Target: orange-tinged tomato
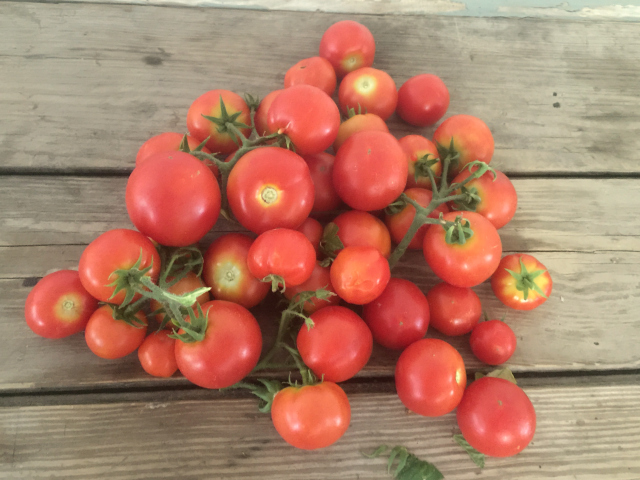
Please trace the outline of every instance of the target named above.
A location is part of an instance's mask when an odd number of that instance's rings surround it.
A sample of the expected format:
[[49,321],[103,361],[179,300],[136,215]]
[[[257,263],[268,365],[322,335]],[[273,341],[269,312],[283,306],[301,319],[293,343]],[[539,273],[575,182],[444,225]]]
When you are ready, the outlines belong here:
[[429,167],[433,174],[435,179],[438,180],[442,173],[442,166],[439,157],[436,145],[431,141],[420,135],[408,135],[398,140],[406,155],[408,164],[407,188],[419,187],[432,190],[432,183],[428,175],[424,176],[419,176],[416,180],[416,162],[419,161],[437,160],[437,162]]
[[385,120],[394,113],[397,103],[398,96],[395,82],[386,72],[369,67],[365,67],[352,72],[345,76],[339,86],[339,103],[342,113],[347,115],[350,109],[375,114]]
[[373,130],[378,131],[389,132],[387,124],[379,116],[372,113],[363,113],[359,114],[356,114],[341,123],[338,132],[336,139],[333,145],[334,152],[337,152],[341,145],[353,134],[362,131],[368,131]]
[[533,256],[525,254],[513,254],[503,257],[491,279],[491,285],[495,295],[505,305],[518,310],[532,310],[546,301],[552,292],[553,283],[547,268]]

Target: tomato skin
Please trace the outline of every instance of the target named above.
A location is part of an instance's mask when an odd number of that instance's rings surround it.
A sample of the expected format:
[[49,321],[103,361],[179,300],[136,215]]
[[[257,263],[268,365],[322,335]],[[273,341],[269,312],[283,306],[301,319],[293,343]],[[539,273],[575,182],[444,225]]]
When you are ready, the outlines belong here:
[[[176,132],[165,132],[150,138],[139,148],[136,158],[136,168],[150,157],[157,153],[172,152],[180,151],[180,148],[184,135]],[[200,145],[200,142],[191,136],[187,135],[187,143],[190,150],[193,150]],[[217,166],[209,161],[204,162],[207,166],[218,179],[219,173]],[[210,154],[211,152],[208,148],[204,147],[200,150],[204,153]]]
[[349,401],[343,389],[332,382],[325,381],[319,384],[299,387],[293,386],[282,389],[274,397],[271,409],[272,420],[276,430],[285,441],[296,448],[307,450],[312,450],[329,446],[341,438],[349,427],[351,412]]
[[89,319],[85,329],[85,339],[88,346],[93,353],[102,358],[107,359],[114,359],[121,358],[132,353],[141,345],[145,338],[147,330],[147,320],[145,316],[142,312],[138,312],[135,316],[141,321],[144,326],[140,328],[135,327],[124,322],[113,318],[113,308],[109,305],[103,305],[94,312]]
[[332,174],[335,157],[327,152],[321,152],[316,154],[302,156],[307,164],[314,186],[314,201],[312,211],[314,213],[321,213],[338,209],[342,206],[342,201],[335,191],[333,184]]
[[431,126],[438,122],[444,115],[448,109],[450,97],[448,89],[442,80],[434,74],[420,74],[409,79],[401,86],[398,92],[398,99],[397,114],[406,122],[412,125],[420,127]]
[[383,119],[373,113],[364,113],[360,114],[357,114],[349,118],[340,124],[337,136],[333,146],[335,153],[349,137],[355,133],[361,131],[376,131],[389,132],[388,126]]
[[377,249],[385,258],[389,258],[391,251],[391,237],[387,226],[378,218],[367,212],[356,210],[349,210],[336,217],[332,222],[339,227],[337,235],[345,247],[352,246],[371,246]]
[[333,24],[325,31],[321,39],[319,49],[319,55],[329,61],[335,69],[338,79],[344,76],[348,73],[357,69],[365,67],[369,67],[373,64],[375,53],[375,41],[373,36],[367,27],[355,21],[345,20]]
[[368,246],[350,246],[339,252],[330,268],[331,282],[337,294],[344,300],[351,304],[362,305],[372,302],[383,292],[390,279],[390,270],[388,262],[382,254],[376,248]]
[[405,153],[408,163],[407,188],[412,188],[417,187],[424,188],[428,190],[432,190],[432,185],[429,177],[420,177],[416,181],[415,174],[415,163],[421,158],[430,153],[429,159],[437,159],[438,162],[430,167],[436,179],[440,177],[442,173],[442,164],[440,160],[436,145],[431,141],[420,135],[407,135],[398,140]]
[[366,67],[351,72],[344,77],[340,84],[339,91],[339,104],[341,110],[346,116],[351,108],[358,111],[359,107],[362,112],[376,114],[383,120],[387,120],[394,112],[396,108],[398,97],[396,85],[391,76],[382,70]]
[[[315,291],[322,288],[331,292],[336,293],[332,285],[330,275],[330,271],[329,267],[324,267],[316,263],[310,278],[302,284],[289,287],[285,290],[284,297],[290,300],[299,293],[306,291]],[[325,300],[319,300],[316,296],[305,303],[303,308],[308,315],[312,314],[318,310],[330,306],[339,304],[340,298],[336,294]]]
[[90,295],[82,285],[78,272],[71,270],[60,270],[44,276],[28,294],[25,304],[25,315],[26,323],[33,332],[45,338],[55,339],[67,337],[83,330],[91,315],[98,307],[98,301]]
[[456,336],[463,335],[470,332],[477,326],[482,314],[482,306],[479,297],[474,291],[469,288],[454,286],[443,282],[434,286],[428,291],[427,296],[429,302],[431,318],[431,326],[443,334],[451,336]]
[[290,68],[285,74],[284,83],[285,88],[302,84],[311,85],[319,88],[329,96],[333,95],[337,85],[337,80],[335,70],[328,60],[322,57],[310,57],[300,61]]
[[245,308],[235,303],[219,300],[214,300],[203,305],[202,310],[208,315],[208,324],[203,340],[190,343],[179,341],[175,342],[175,352],[178,369],[191,382],[204,388],[215,389],[225,388],[243,379],[257,364],[262,348],[262,336],[260,328],[254,316]]
[[[552,280],[547,268],[533,256],[525,254],[513,254],[503,257],[496,270],[491,279],[491,286],[493,291],[496,296],[504,305],[517,310],[531,310],[537,307],[546,301],[551,294],[553,285]],[[516,288],[517,281],[506,269],[512,270],[516,273],[521,273],[520,259],[521,258],[528,272],[532,273],[537,270],[544,270],[544,272],[536,277],[534,281],[543,292],[547,298],[541,295],[533,289],[529,289],[527,299],[524,298],[524,292]]]
[[314,323],[313,327],[309,329],[306,325],[302,326],[297,336],[297,347],[303,361],[314,373],[318,378],[322,378],[326,381],[337,382],[345,381],[356,375],[366,364],[371,356],[373,345],[373,337],[366,323],[355,313],[347,308],[339,306],[328,306],[317,311],[309,316]]
[[431,417],[441,416],[454,410],[462,398],[466,384],[466,373],[463,360],[457,350],[447,343],[439,339],[425,338],[413,343],[403,350],[396,365],[395,374],[395,382],[398,395],[403,404],[410,410],[420,415]]
[[404,153],[397,140],[389,133],[377,131],[363,131],[354,134],[346,141],[337,152],[333,170],[333,182],[335,190],[343,201],[355,210],[372,211],[383,209],[400,195],[405,188],[408,168]]
[[324,229],[320,222],[314,218],[308,217],[297,230],[304,234],[313,246],[317,257],[321,256],[320,255],[320,243],[322,239]]
[[[203,281],[193,272],[189,272],[187,275],[168,288],[167,291],[172,294],[181,295],[185,294],[200,288],[206,287]],[[209,301],[210,297],[209,291],[197,296],[196,303],[201,305]],[[149,304],[150,306],[150,310],[153,311],[160,309],[162,306],[157,300],[151,299]],[[165,315],[161,313],[155,315],[155,319],[160,323],[163,321]],[[172,328],[172,323],[168,322],[166,326],[168,328]],[[171,281],[172,277],[167,280]]]
[[175,357],[175,345],[176,339],[169,337],[170,332],[163,330],[148,335],[138,349],[138,358],[145,372],[153,376],[165,378],[171,377],[178,369],[177,363]]
[[517,343],[517,338],[513,331],[507,324],[500,320],[489,320],[478,324],[474,327],[469,340],[471,349],[474,355],[482,362],[492,365],[499,365],[504,363],[509,360],[515,351]]
[[257,133],[262,137],[275,132],[269,130],[268,123],[268,110],[275,99],[284,89],[278,89],[267,94],[260,103],[254,115],[254,123]]
[[446,233],[442,225],[432,225],[425,235],[423,247],[424,256],[428,264],[437,276],[449,284],[461,287],[470,287],[478,285],[490,277],[496,270],[500,261],[502,246],[499,234],[493,225],[485,217],[473,212],[450,212],[443,215],[444,220],[453,222],[457,216],[461,215],[468,220],[474,233],[464,245],[452,244],[447,244],[445,238]]
[[[106,286],[117,279],[111,274],[118,269],[127,269],[133,267],[142,254],[140,269],[153,266],[147,275],[156,284],[160,269],[160,257],[153,243],[146,237],[137,231],[125,229],[114,229],[101,234],[86,247],[79,260],[79,274],[83,287],[95,298],[100,301],[121,304],[125,298],[125,292],[121,291],[112,297],[114,290],[114,286]],[[134,300],[138,299],[141,295],[135,294]]]
[[274,228],[284,228],[297,229],[312,211],[315,195],[313,181],[306,163],[299,155],[286,149],[275,147],[263,147],[251,151],[241,157],[235,165],[228,178],[227,193],[229,204],[234,215],[244,227],[258,234]]
[[430,320],[429,304],[424,294],[414,283],[404,279],[396,278],[391,278],[382,294],[372,302],[363,306],[363,318],[371,330],[375,341],[385,347],[397,350],[402,350],[414,342],[424,337],[427,331]]
[[532,441],[536,427],[536,413],[531,401],[523,390],[512,382],[501,378],[483,377],[469,385],[457,409],[457,421],[464,437],[472,447],[484,454],[495,457],[507,457],[515,455],[524,449]]

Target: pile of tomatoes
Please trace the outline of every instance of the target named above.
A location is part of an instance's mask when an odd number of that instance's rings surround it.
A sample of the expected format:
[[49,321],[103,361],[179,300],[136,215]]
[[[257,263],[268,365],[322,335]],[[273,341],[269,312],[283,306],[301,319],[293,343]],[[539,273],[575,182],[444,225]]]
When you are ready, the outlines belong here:
[[[28,296],[25,309],[27,323],[38,335],[57,339],[84,330],[87,345],[98,356],[113,360],[137,351],[142,367],[152,376],[169,377],[179,370],[188,380],[204,388],[248,387],[268,404],[276,430],[289,443],[304,450],[325,447],[340,439],[350,423],[349,399],[338,384],[355,376],[369,361],[374,341],[401,352],[394,372],[398,395],[404,406],[423,416],[439,416],[457,409],[458,423],[469,445],[488,455],[506,456],[518,453],[531,441],[535,428],[535,412],[525,393],[510,381],[487,376],[468,385],[462,356],[446,341],[424,337],[429,326],[448,336],[470,334],[471,351],[482,361],[495,366],[506,362],[517,347],[514,332],[502,320],[480,321],[482,304],[471,288],[489,279],[497,298],[512,308],[529,310],[544,302],[551,292],[552,281],[545,267],[530,254],[503,255],[498,229],[509,223],[516,210],[516,191],[506,175],[489,167],[494,148],[492,133],[482,120],[468,115],[452,115],[437,126],[432,141],[416,133],[396,140],[385,122],[394,113],[416,128],[437,124],[449,108],[449,91],[436,75],[422,74],[409,79],[399,88],[386,72],[373,68],[375,40],[366,27],[350,20],[333,24],[322,37],[318,56],[302,60],[287,71],[283,89],[269,93],[262,101],[221,89],[207,92],[191,103],[186,122],[189,134],[163,133],[148,140],[140,149],[126,188],[126,209],[137,230],[116,229],[103,233],[84,249],[77,271],[58,271],[43,278]],[[422,250],[427,264],[442,281],[425,294],[412,281],[391,276],[391,271],[406,249]],[[249,309],[259,305],[272,290],[290,301],[281,315],[277,338],[261,359],[263,341],[260,326]],[[277,382],[244,380],[250,373],[292,365],[300,371],[302,383],[284,386]],[[203,251],[196,245],[213,228],[221,214],[249,232],[222,234]],[[337,103],[332,99],[339,81]]]

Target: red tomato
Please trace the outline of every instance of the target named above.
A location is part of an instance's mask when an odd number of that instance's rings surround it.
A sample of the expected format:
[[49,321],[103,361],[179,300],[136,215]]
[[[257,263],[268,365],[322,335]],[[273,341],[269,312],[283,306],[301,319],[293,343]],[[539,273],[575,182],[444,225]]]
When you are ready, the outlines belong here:
[[247,258],[253,239],[241,233],[229,233],[218,238],[210,245],[204,256],[204,264],[202,277],[206,285],[211,287],[211,293],[215,299],[231,301],[239,304],[246,308],[251,308],[259,304],[267,296],[269,289],[269,285],[254,277],[249,270],[247,263]]
[[140,328],[130,325],[123,321],[114,319],[113,314],[113,308],[109,305],[103,305],[94,312],[89,319],[85,329],[85,339],[88,346],[93,353],[102,358],[109,359],[115,359],[123,357],[133,352],[141,345],[145,338],[147,331],[147,320],[144,314],[140,311],[135,315],[140,321],[142,325]]
[[492,289],[497,298],[507,306],[519,310],[532,310],[546,301],[552,292],[553,283],[547,268],[533,256],[525,254],[512,254],[503,257],[491,279]]
[[340,123],[340,113],[332,98],[320,89],[310,85],[296,85],[285,89],[275,98],[268,112],[268,125],[269,131],[282,133],[287,135],[293,143],[298,154],[303,155],[309,155],[322,152],[332,145],[336,137]]
[[362,131],[376,131],[389,132],[388,126],[382,118],[372,113],[364,113],[360,114],[357,114],[349,118],[340,124],[337,136],[332,147],[336,153],[343,143],[353,134]]
[[[140,148],[136,157],[136,166],[138,166],[150,157],[157,153],[172,152],[180,151],[180,148],[184,135],[179,133],[171,132],[167,132],[155,136],[146,141]],[[187,143],[190,150],[193,150],[202,143],[190,136],[187,136]],[[217,166],[209,161],[204,162],[216,177],[219,177],[219,172]],[[204,153],[212,153],[208,148],[204,147],[200,150]]]
[[[496,170],[496,175],[495,180],[492,172],[487,172],[479,178],[470,181],[464,186],[468,189],[475,189],[477,194],[482,199],[475,208],[475,212],[480,214],[486,218],[498,229],[506,225],[513,217],[517,208],[517,196],[516,191],[512,183],[505,174]],[[460,183],[471,175],[470,169],[466,169],[454,178],[453,183]],[[467,210],[464,205],[454,203],[451,208],[459,210]],[[472,167],[472,171],[477,170],[477,167]],[[455,194],[462,193],[458,189]]]
[[324,229],[319,221],[313,218],[309,217],[302,224],[297,230],[304,234],[313,246],[316,253],[317,258],[320,253],[320,243],[322,239]]
[[[140,270],[152,265],[151,270],[146,274],[156,283],[160,269],[160,258],[152,242],[142,234],[134,230],[120,229],[114,229],[103,233],[89,244],[82,253],[79,263],[79,274],[83,287],[95,298],[100,301],[121,304],[125,298],[125,290],[121,291],[114,295],[114,286],[107,286],[118,278],[112,273],[119,269],[128,269],[134,266],[141,256]],[[136,294],[134,300],[141,297]]]
[[[231,91],[218,89],[207,92],[196,99],[189,108],[187,116],[187,127],[192,136],[201,142],[209,136],[206,146],[213,152],[227,154],[238,148],[231,134],[226,131],[221,132],[217,129],[220,127],[203,116],[207,116],[219,118],[221,114],[220,102],[221,98],[229,116],[241,112],[236,121],[247,125],[251,124],[250,110],[243,98]],[[251,134],[251,128],[238,128],[246,138]]]
[[367,27],[354,21],[345,20],[333,24],[325,31],[321,39],[319,50],[319,55],[329,61],[335,69],[337,76],[341,78],[348,73],[360,68],[372,66],[375,54],[375,41],[373,36]]
[[431,141],[420,135],[408,135],[398,140],[406,156],[408,164],[407,188],[419,187],[432,190],[431,179],[427,176],[420,176],[416,181],[415,170],[415,165],[418,160],[423,158],[428,155],[428,160],[438,160],[438,162],[430,167],[436,179],[439,179],[442,173],[442,165],[440,161],[436,145]]
[[[167,289],[168,292],[177,295],[182,295],[206,286],[201,279],[194,272],[190,272],[185,276]],[[202,305],[210,300],[209,292],[205,292],[197,297],[196,302]],[[150,302],[150,307],[151,311],[155,311],[163,307],[158,301],[151,299]],[[165,314],[161,313],[155,316],[156,320],[160,323],[163,321]],[[166,328],[172,328],[173,324],[169,322]],[[167,280],[171,281],[171,277]]]
[[516,348],[517,340],[515,333],[507,324],[500,320],[491,320],[480,323],[474,327],[470,337],[470,346],[473,353],[480,361],[492,365],[498,365],[506,362],[513,354]]
[[463,335],[472,331],[477,325],[482,314],[482,306],[479,297],[474,291],[469,288],[459,287],[442,282],[434,286],[428,291],[427,296],[429,303],[431,318],[431,326],[443,334],[451,336],[456,336]]
[[450,212],[443,215],[444,220],[453,222],[460,215],[469,222],[470,226],[474,233],[463,245],[447,243],[445,237],[446,233],[444,228],[440,225],[433,225],[428,230],[424,238],[423,251],[427,263],[438,277],[450,284],[462,287],[470,287],[480,284],[491,276],[499,265],[502,250],[502,246],[499,234],[493,225],[485,218],[479,214],[472,212]]
[[412,125],[420,127],[431,126],[438,122],[445,114],[449,105],[449,92],[443,81],[435,75],[429,74],[420,74],[409,79],[401,86],[398,92],[398,99],[397,114],[406,122]]
[[464,437],[471,446],[485,455],[496,457],[506,457],[515,455],[524,449],[532,440],[535,432],[536,424],[536,415],[533,405],[524,391],[512,382],[501,378],[483,377],[470,385],[466,390],[457,410],[457,421]]
[[372,302],[385,290],[390,278],[390,270],[388,262],[378,249],[368,246],[351,246],[343,249],[336,257],[330,268],[331,282],[336,292],[341,298],[349,303],[360,305]]
[[317,87],[324,91],[329,96],[333,95],[337,84],[336,74],[332,65],[327,59],[320,57],[311,57],[300,61],[290,68],[285,74],[284,83],[285,88],[297,85],[305,84]]
[[418,340],[423,338],[428,328],[430,319],[429,304],[426,297],[418,287],[410,281],[398,278],[391,278],[387,286],[381,295],[372,302],[364,305],[363,317],[370,329],[376,342],[387,348],[401,350]]
[[127,183],[126,194],[127,211],[132,222],[139,231],[162,245],[178,247],[190,245],[200,240],[215,224],[220,213],[221,199],[218,182],[209,169],[193,156],[182,152],[165,152],[153,156],[133,171]]
[[138,357],[142,367],[149,374],[156,377],[170,377],[176,372],[178,368],[175,356],[175,339],[168,336],[169,332],[164,330],[150,334],[145,339],[138,349]]
[[47,275],[36,284],[27,297],[25,304],[25,315],[26,323],[33,332],[43,337],[54,339],[67,337],[83,330],[89,318],[98,306],[97,300],[90,295],[82,285],[78,272],[71,270],[60,270]]
[[[287,299],[291,300],[296,295],[302,292],[315,291],[322,288],[331,292],[335,293],[330,277],[330,271],[329,267],[323,267],[317,262],[311,276],[306,282],[296,286],[289,287],[285,290],[284,295]],[[340,301],[340,297],[334,295],[325,300],[321,300],[315,297],[306,302],[303,307],[305,312],[310,315],[320,309],[333,305],[338,305]]]
[[408,346],[401,354],[395,367],[395,382],[398,395],[403,404],[410,410],[420,415],[432,417],[441,416],[454,410],[462,398],[466,385],[466,373],[463,360],[457,350],[447,343],[441,340],[430,338],[425,338],[417,341]]
[[350,422],[351,412],[347,396],[339,386],[331,382],[323,382],[319,384],[299,387],[291,386],[283,389],[275,395],[271,408],[272,421],[276,430],[285,441],[296,448],[307,450],[312,450],[326,447],[336,442],[347,430]]
[[365,67],[351,72],[344,77],[340,84],[339,91],[339,104],[343,114],[347,115],[350,109],[360,110],[363,112],[376,114],[383,120],[387,120],[395,111],[398,98],[395,82],[386,72],[369,67]]
[[263,98],[254,115],[254,125],[259,136],[265,136],[269,134],[276,133],[268,129],[268,111],[274,99],[284,90],[280,89],[271,92]]
[[229,387],[246,377],[257,364],[262,348],[262,337],[260,328],[254,316],[245,308],[235,303],[217,300],[203,304],[202,309],[207,315],[208,323],[203,340],[189,343],[177,341],[175,345],[175,352],[177,364],[180,371],[189,381],[204,388],[217,389]]
[[386,207],[402,193],[406,184],[408,165],[403,151],[395,137],[389,133],[377,131],[363,131],[352,135],[342,146],[337,153],[333,171],[333,181],[335,189],[342,200],[353,209],[367,211],[379,210]]
[[326,381],[337,382],[346,381],[358,373],[366,364],[371,356],[373,345],[373,340],[371,332],[364,321],[355,313],[347,308],[339,306],[329,306],[315,312],[310,317],[314,324],[310,329],[304,324],[299,331],[296,343],[303,361],[314,373],[318,378],[322,378]]
[[377,249],[384,257],[389,258],[391,251],[391,237],[389,231],[386,226],[381,220],[369,213],[357,210],[350,210],[341,214],[331,222],[338,226],[338,231],[337,235],[345,247],[352,246],[371,246]]
[[342,206],[342,201],[334,189],[332,175],[335,158],[332,154],[321,152],[316,154],[303,156],[308,167],[313,181],[315,194],[312,212],[317,213],[335,210]]
[[240,158],[228,176],[227,193],[229,204],[234,215],[244,227],[258,234],[274,228],[298,228],[311,212],[314,200],[314,185],[307,165],[300,155],[285,149],[276,147],[263,147],[251,151]]

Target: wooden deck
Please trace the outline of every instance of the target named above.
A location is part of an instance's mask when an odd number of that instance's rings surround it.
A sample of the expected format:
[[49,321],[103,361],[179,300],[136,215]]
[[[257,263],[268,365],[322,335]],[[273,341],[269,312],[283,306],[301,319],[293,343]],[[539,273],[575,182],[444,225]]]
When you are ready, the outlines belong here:
[[[206,2],[157,2],[165,5],[135,5],[118,2],[0,2],[0,330],[5,333],[0,348],[0,479],[128,479],[388,479],[384,461],[366,459],[360,454],[382,444],[403,444],[419,456],[436,464],[448,479],[640,479],[640,220],[640,23],[600,18],[486,18],[428,15],[455,3],[433,1],[420,12],[407,7],[404,16],[381,10],[385,2],[360,2],[362,15],[318,12],[295,3],[276,2],[276,10],[192,7]],[[511,459],[489,459],[481,472],[450,438],[456,429],[454,415],[429,420],[407,412],[395,395],[392,375],[397,354],[377,347],[368,366],[345,386],[352,403],[352,423],[346,435],[334,446],[318,452],[300,452],[285,444],[249,396],[196,389],[180,376],[162,380],[146,376],[134,355],[119,361],[103,361],[89,352],[81,335],[54,342],[34,336],[23,320],[24,299],[38,278],[55,269],[75,267],[85,245],[108,228],[131,227],[124,204],[124,188],[138,148],[148,137],[164,131],[184,131],[189,104],[207,89],[222,88],[261,95],[281,87],[286,69],[300,59],[316,55],[320,36],[329,25],[346,17],[367,24],[377,40],[376,66],[387,70],[399,85],[415,74],[427,72],[439,74],[452,92],[449,114],[468,113],[484,118],[497,140],[493,166],[511,175],[520,199],[516,218],[501,231],[505,252],[533,252],[549,268],[554,280],[554,294],[544,306],[526,314],[506,310],[484,284],[476,288],[486,310],[495,318],[506,314],[520,344],[509,364],[533,401],[538,414],[538,428],[532,445]],[[426,291],[436,281],[418,254],[408,254],[394,272],[412,280]],[[450,340],[462,353],[469,373],[487,368],[473,358],[464,338]],[[269,338],[275,326],[272,305],[254,310]],[[236,227],[221,220],[202,244]],[[391,130],[398,135],[417,131],[392,118]],[[236,6],[255,8],[258,4],[237,1]]]

